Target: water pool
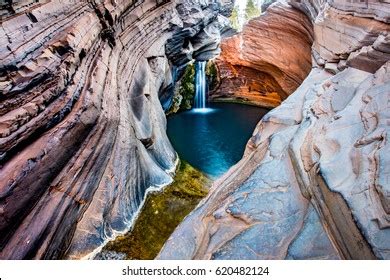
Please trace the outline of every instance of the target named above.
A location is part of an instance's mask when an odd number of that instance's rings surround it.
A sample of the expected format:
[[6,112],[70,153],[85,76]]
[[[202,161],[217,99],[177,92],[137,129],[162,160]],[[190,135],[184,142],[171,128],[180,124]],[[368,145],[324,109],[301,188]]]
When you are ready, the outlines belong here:
[[226,103],[211,103],[207,109],[195,109],[179,113],[168,117],[167,132],[173,146],[181,158],[187,161],[193,166],[197,168],[214,179],[222,175],[233,165],[241,159],[247,142],[251,136],[256,125],[259,121],[269,110],[267,109],[242,104]]

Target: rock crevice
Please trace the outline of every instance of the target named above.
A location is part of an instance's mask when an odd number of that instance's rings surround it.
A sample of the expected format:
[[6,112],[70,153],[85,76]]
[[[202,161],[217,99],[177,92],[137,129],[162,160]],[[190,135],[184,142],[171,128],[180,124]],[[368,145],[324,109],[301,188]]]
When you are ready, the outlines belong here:
[[[181,38],[195,41],[199,49],[196,54],[209,58],[218,53],[218,39],[214,40],[213,51],[201,49],[211,43],[201,35],[206,26],[212,26],[217,35],[224,27],[222,14],[229,15],[231,1],[201,1],[197,0],[175,1],[133,0],[109,1],[25,1],[13,1],[1,10],[0,47],[0,231],[0,259],[46,258],[83,258],[94,252],[117,233],[128,229],[149,188],[158,188],[171,182],[178,158],[165,133],[166,119],[159,100],[159,93],[172,83],[171,65],[183,50],[182,45],[171,44],[177,52],[167,59],[165,43],[177,37],[180,32],[184,33]],[[197,9],[203,17],[198,17],[188,12]],[[194,30],[190,35],[185,30]]]
[[[209,194],[175,231],[157,257],[161,259],[384,259],[389,259],[390,232],[388,225],[389,217],[388,166],[388,133],[389,65],[386,40],[389,32],[387,20],[390,4],[377,1],[358,2],[338,0],[322,1],[289,1],[290,5],[302,11],[313,24],[312,69],[301,85],[278,107],[269,112],[259,123],[247,145],[244,158],[213,185]],[[370,54],[382,41],[381,53],[377,52],[378,58]],[[279,4],[268,7],[267,13],[272,12]],[[247,221],[243,226],[241,217],[251,217]],[[384,7],[379,10],[372,7]],[[280,20],[283,25],[283,15]]]

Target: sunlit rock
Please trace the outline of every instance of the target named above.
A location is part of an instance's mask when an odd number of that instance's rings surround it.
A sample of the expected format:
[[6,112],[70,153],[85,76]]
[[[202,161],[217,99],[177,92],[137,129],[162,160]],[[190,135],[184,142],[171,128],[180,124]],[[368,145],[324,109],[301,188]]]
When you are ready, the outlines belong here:
[[301,12],[284,3],[276,3],[267,9],[266,13],[260,17],[250,20],[243,28],[242,32],[229,38],[224,39],[221,45],[222,53],[215,61],[220,77],[219,87],[210,92],[210,98],[218,100],[237,100],[271,108],[277,106],[300,85],[310,71],[311,65],[310,49],[313,42],[313,33],[312,24],[308,18]]
[[[202,35],[204,27],[218,35],[218,28],[222,28],[222,15],[228,16],[232,7],[231,1],[184,0],[180,1],[119,0],[115,1],[10,1],[1,5],[0,50],[0,178],[0,259],[40,258],[81,258],[89,255],[118,233],[128,229],[148,189],[161,187],[170,183],[177,163],[177,156],[166,135],[166,118],[159,99],[160,93],[173,84],[173,66],[187,49],[182,42],[193,39],[197,46],[197,55],[202,55],[202,45],[207,46],[210,58],[218,53],[218,36],[214,41]],[[177,42],[173,47],[176,52],[170,54],[168,42]],[[192,53],[187,56],[192,60]]]
[[[213,185],[212,190],[199,206],[184,220],[164,246],[158,257],[164,259],[390,259],[390,217],[388,148],[390,82],[387,39],[390,30],[388,22],[390,4],[383,1],[304,1],[290,1],[292,6],[303,11],[314,24],[314,43],[312,47],[313,67],[310,73],[300,86],[278,107],[268,113],[258,125],[248,143],[244,158]],[[264,48],[260,45],[253,52]],[[267,10],[272,11],[276,4]]]

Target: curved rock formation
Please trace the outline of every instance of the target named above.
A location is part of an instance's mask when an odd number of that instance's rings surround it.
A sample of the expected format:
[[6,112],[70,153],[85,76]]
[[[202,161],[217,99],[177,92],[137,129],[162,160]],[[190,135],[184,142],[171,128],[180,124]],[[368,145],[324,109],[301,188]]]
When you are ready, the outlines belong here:
[[[2,4],[0,35],[0,151],[1,162],[0,179],[0,259],[40,258],[79,258],[88,255],[116,233],[127,229],[150,187],[158,187],[171,183],[177,157],[167,138],[165,131],[165,116],[157,95],[172,83],[171,67],[166,55],[177,62],[184,52],[187,60],[196,57],[210,58],[218,52],[217,42],[210,43],[203,30],[212,28],[214,35],[224,28],[222,14],[228,15],[232,2],[227,0],[215,1],[185,0],[181,1],[143,0],[120,0],[112,1],[13,1]],[[195,51],[188,52],[180,40],[191,41]],[[164,43],[170,39],[166,49]],[[181,58],[179,64],[187,61]]]
[[[175,231],[160,253],[159,259],[386,259],[390,259],[390,205],[389,130],[390,67],[387,37],[390,31],[388,22],[390,3],[374,1],[322,1],[305,1],[289,1],[294,6],[305,12],[314,23],[313,68],[301,86],[278,107],[268,113],[258,125],[247,146],[244,158],[215,183],[210,193],[197,209],[193,211]],[[344,6],[348,6],[347,11],[337,9]],[[381,9],[373,9],[373,2]]]
[[260,3],[262,3],[261,6],[261,12],[265,12],[268,8],[270,6],[275,2],[277,1],[275,0],[264,0]]
[[226,100],[237,99],[267,107],[275,107],[298,87],[310,71],[311,65],[311,46],[313,42],[313,29],[310,20],[300,11],[284,3],[280,2],[268,8],[266,13],[260,17],[250,20],[239,34],[223,40],[221,45],[222,53],[215,61],[218,68],[221,81],[219,87],[214,91],[210,93],[210,99]]

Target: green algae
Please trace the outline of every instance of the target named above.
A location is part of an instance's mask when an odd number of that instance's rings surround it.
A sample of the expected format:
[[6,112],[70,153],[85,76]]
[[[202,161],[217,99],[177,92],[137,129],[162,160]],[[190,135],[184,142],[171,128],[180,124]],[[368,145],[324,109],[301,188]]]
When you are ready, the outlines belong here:
[[126,255],[126,259],[136,259],[147,260],[155,258],[168,238],[181,221],[195,208],[203,197],[205,197],[211,184],[211,180],[202,173],[194,168],[186,162],[181,161],[172,184],[166,187],[161,191],[151,192],[147,195],[146,200],[131,230],[123,236],[119,236],[114,240],[109,242],[102,250]]
[[211,60],[210,59],[207,63],[206,68],[206,75],[209,85],[209,91],[213,91],[214,90],[218,87],[219,81],[219,77],[217,67],[215,63]]
[[[196,68],[195,63],[191,63],[187,64],[187,65],[181,78],[177,83],[172,99],[172,103],[170,109],[165,113],[168,115],[183,111],[190,110],[193,106],[196,90],[195,80],[196,72]],[[216,89],[219,83],[219,79],[217,67],[215,63],[211,60],[206,63],[206,74],[208,85],[210,91]]]
[[182,101],[180,105],[180,110],[188,110],[192,108],[193,102],[195,95],[195,64],[193,63],[189,63],[186,68],[185,72],[181,81],[179,91],[180,95],[183,97]]
[[177,88],[175,88],[171,106],[167,112],[167,115],[191,109],[192,107],[195,94],[195,67],[194,63],[189,63],[186,67],[183,75],[177,84]]

